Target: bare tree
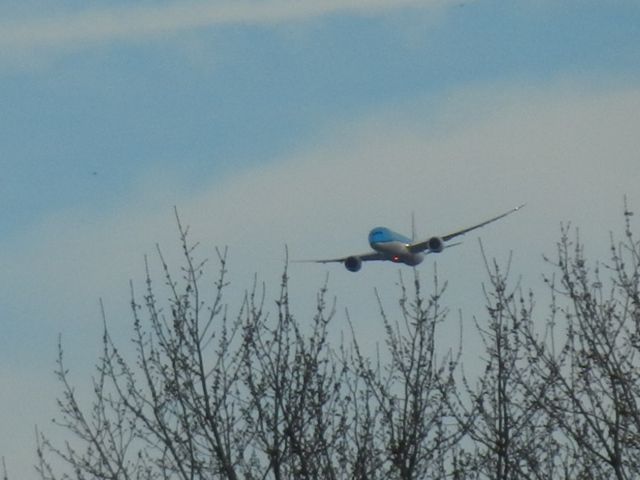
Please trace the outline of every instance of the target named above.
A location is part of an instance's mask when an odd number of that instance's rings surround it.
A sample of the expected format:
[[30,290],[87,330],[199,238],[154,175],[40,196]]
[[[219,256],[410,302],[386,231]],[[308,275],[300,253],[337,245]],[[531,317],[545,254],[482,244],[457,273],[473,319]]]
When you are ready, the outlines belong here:
[[[102,353],[94,382],[94,402],[88,414],[81,407],[69,379],[60,346],[57,374],[63,389],[63,396],[58,402],[61,414],[58,423],[75,435],[81,449],[74,448],[69,442],[62,450],[40,435],[38,450],[41,477],[49,479],[56,478],[46,456],[52,452],[71,466],[77,478],[172,478],[193,479],[215,474],[222,478],[237,479],[245,448],[239,405],[233,401],[240,388],[240,353],[231,348],[240,329],[239,321],[229,321],[222,299],[225,282],[225,255],[219,252],[220,274],[214,286],[215,294],[211,305],[206,308],[199,289],[204,263],[194,261],[194,247],[187,243],[187,232],[178,221],[185,263],[180,281],[174,279],[159,249],[158,251],[170,297],[167,311],[160,308],[148,266],[146,292],[140,305],[132,288],[132,308],[136,362],[129,362],[113,342],[105,322]],[[140,316],[145,312],[146,322]]]
[[[555,273],[546,278],[552,297],[549,316],[540,322],[535,321],[533,294],[524,295],[519,287],[508,287],[508,267],[502,272],[495,262],[488,270],[490,282],[486,291],[488,318],[487,326],[475,320],[486,351],[486,369],[475,386],[465,379],[466,393],[470,405],[459,420],[469,423],[472,451],[460,456],[458,467],[474,478],[636,478],[640,472],[638,405],[640,379],[638,354],[639,314],[640,245],[633,237],[630,224],[631,213],[625,209],[625,237],[617,244],[612,237],[610,263],[589,266],[579,237],[571,242],[568,228],[563,228],[556,261],[549,261]],[[464,405],[465,395],[462,391],[459,404]]]
[[530,344],[540,359],[532,365],[535,375],[550,385],[543,406],[548,414],[552,416],[568,443],[579,468],[577,475],[593,478],[611,478],[624,479],[637,478],[640,473],[640,411],[638,403],[640,396],[640,360],[638,356],[640,325],[640,244],[633,236],[630,223],[631,212],[625,208],[625,234],[622,242],[615,242],[612,236],[610,263],[589,265],[584,252],[584,246],[577,235],[573,242],[569,239],[568,228],[563,229],[556,260],[551,262],[559,275],[547,278],[553,297],[549,328],[553,328],[559,319],[566,321],[566,339],[558,350],[552,344],[529,337]]
[[400,316],[394,320],[387,312],[378,297],[381,313],[386,332],[386,344],[390,361],[382,363],[378,361],[374,368],[370,360],[364,358],[355,342],[359,370],[358,374],[365,383],[369,402],[373,399],[377,423],[376,432],[380,445],[375,453],[384,455],[384,478],[412,479],[444,477],[449,466],[449,453],[461,438],[462,432],[454,423],[447,399],[455,392],[454,372],[459,360],[459,352],[448,350],[439,354],[436,346],[436,329],[447,318],[447,310],[441,306],[441,298],[446,286],[440,287],[435,274],[433,292],[426,300],[423,296],[418,273],[414,270],[414,293],[410,297],[404,282],[400,276]]
[[58,479],[48,459],[51,453],[69,465],[77,478],[226,478],[337,478],[346,426],[345,401],[341,384],[347,369],[327,348],[327,325],[332,315],[324,300],[326,288],[320,290],[316,314],[312,320],[311,333],[305,336],[289,309],[287,272],[283,273],[280,297],[276,300],[277,318],[272,323],[264,309],[264,290],[260,297],[256,286],[248,293],[238,315],[230,319],[223,297],[226,284],[226,253],[218,251],[219,276],[215,283],[213,300],[205,305],[201,288],[204,263],[194,259],[195,246],[188,243],[187,232],[178,221],[184,261],[181,278],[176,282],[159,248],[158,252],[169,294],[169,308],[165,311],[160,306],[148,266],[146,291],[141,305],[132,287],[132,308],[134,323],[135,362],[128,361],[112,340],[105,321],[102,353],[94,382],[94,402],[88,413],[82,408],[69,378],[60,345],[57,374],[64,391],[59,403],[61,416],[57,423],[72,433],[80,450],[68,442],[63,448],[55,447],[45,436],[38,436],[39,473],[46,479]]
[[561,478],[563,471],[562,445],[556,434],[556,424],[542,406],[549,387],[548,382],[534,375],[531,366],[537,362],[535,351],[530,348],[527,339],[535,338],[533,310],[533,294],[524,295],[519,284],[509,287],[511,256],[504,269],[494,260],[490,263],[482,251],[489,280],[484,288],[487,318],[486,322],[474,317],[477,332],[484,348],[484,371],[474,382],[463,375],[462,388],[458,390],[455,398],[461,414],[458,418],[459,423],[466,426],[471,444],[470,451],[462,451],[457,462],[458,478],[488,478],[500,480]]
[[248,298],[244,312],[243,378],[248,391],[244,414],[249,436],[258,454],[254,458],[254,465],[262,464],[256,473],[252,473],[251,478],[342,478],[345,432],[347,428],[348,399],[342,386],[348,369],[336,359],[327,342],[327,327],[333,315],[333,308],[328,310],[325,300],[326,286],[319,291],[316,312],[311,324],[311,334],[305,335],[289,308],[287,271],[282,278],[280,295],[277,301],[277,318],[271,323],[264,309],[264,293],[258,302],[254,289]]
[[205,262],[197,260],[197,248],[178,219],[183,265],[176,277],[158,247],[163,284],[157,285],[146,260],[146,284],[141,297],[132,287],[133,349],[119,348],[109,333],[105,313],[101,353],[92,384],[92,402],[86,406],[73,386],[60,342],[56,373],[62,389],[56,422],[69,436],[61,445],[37,432],[38,470],[42,479],[303,479],[420,479],[424,478],[487,479],[605,478],[628,479],[640,477],[640,245],[631,232],[631,212],[626,211],[624,240],[612,243],[609,262],[589,264],[580,238],[570,241],[568,228],[563,228],[556,259],[548,262],[554,273],[546,278],[552,297],[549,313],[538,314],[533,293],[510,281],[510,260],[505,268],[487,260],[486,313],[474,316],[484,369],[476,378],[468,378],[461,368],[461,347],[441,346],[438,333],[450,314],[441,301],[445,290],[435,273],[430,291],[424,294],[417,270],[408,288],[400,275],[398,308],[389,309],[377,298],[385,336],[375,355],[365,355],[352,325],[352,338],[331,345],[329,331],[336,313],[325,284],[318,291],[315,311],[299,320],[292,312],[286,263],[274,302],[267,299],[267,287],[256,279],[233,314],[226,303],[226,251],[217,250],[218,276],[207,282]]
[[[56,423],[72,435],[62,447],[38,433],[38,469],[43,479],[74,478],[148,479],[163,478],[279,479],[384,478],[410,479],[444,475],[450,449],[462,436],[451,420],[445,400],[455,389],[453,374],[459,358],[448,351],[438,359],[435,339],[436,327],[444,321],[447,312],[440,307],[441,288],[436,283],[434,293],[425,301],[416,273],[411,300],[402,280],[399,319],[394,319],[380,307],[387,334],[387,353],[373,361],[363,355],[355,339],[332,349],[328,341],[328,327],[334,315],[334,303],[328,302],[326,285],[319,289],[315,314],[302,326],[291,312],[286,267],[275,304],[275,316],[266,301],[266,287],[254,281],[236,315],[231,315],[223,299],[226,283],[226,252],[218,251],[219,275],[213,283],[213,296],[206,302],[203,284],[205,263],[195,258],[196,245],[189,244],[187,229],[178,221],[184,264],[177,280],[158,247],[158,254],[169,299],[164,310],[146,261],[146,288],[141,300],[131,286],[134,353],[122,352],[111,337],[104,314],[103,349],[93,382],[93,404],[84,409],[69,376],[60,342],[56,374],[63,389]],[[69,466],[67,473],[58,474],[52,459]]]

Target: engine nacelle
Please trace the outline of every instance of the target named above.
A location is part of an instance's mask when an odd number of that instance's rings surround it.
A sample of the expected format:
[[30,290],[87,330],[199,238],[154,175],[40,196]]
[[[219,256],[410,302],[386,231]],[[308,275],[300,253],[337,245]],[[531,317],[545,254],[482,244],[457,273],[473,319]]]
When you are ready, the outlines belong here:
[[344,262],[344,266],[345,264],[346,269],[352,272],[356,272],[360,270],[362,265],[362,261],[359,257],[353,256],[349,256]]
[[428,247],[430,252],[437,253],[441,253],[444,248],[444,244],[443,240],[439,237],[433,237],[428,240]]

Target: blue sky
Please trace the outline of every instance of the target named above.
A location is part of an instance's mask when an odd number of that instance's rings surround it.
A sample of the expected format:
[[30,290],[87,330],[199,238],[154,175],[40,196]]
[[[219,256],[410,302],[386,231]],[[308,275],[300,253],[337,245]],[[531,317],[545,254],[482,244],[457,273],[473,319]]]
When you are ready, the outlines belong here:
[[[277,278],[286,243],[292,257],[332,257],[367,249],[366,234],[376,224],[406,231],[414,209],[420,234],[447,233],[527,201],[527,209],[481,232],[489,254],[502,258],[513,249],[517,266],[534,285],[544,268],[540,255],[553,252],[560,222],[572,220],[594,244],[593,254],[604,256],[610,230],[620,230],[623,194],[637,205],[640,159],[640,5],[631,1],[385,1],[137,2],[33,2],[4,1],[0,7],[0,167],[2,291],[0,295],[0,381],[11,388],[1,388],[0,431],[16,431],[14,438],[0,438],[0,449],[14,478],[27,478],[33,459],[33,425],[47,427],[54,408],[52,371],[57,335],[61,333],[79,381],[86,380],[98,349],[100,322],[97,298],[104,297],[110,321],[126,343],[128,280],[140,280],[143,256],[160,243],[176,258],[172,208],[176,204],[208,256],[216,245],[229,245],[236,297],[257,271],[266,279]],[[356,278],[340,267],[304,265],[291,271],[301,311],[312,301],[328,270],[333,292],[376,342],[376,330],[369,328],[373,287],[393,293],[398,269],[387,265],[367,265]],[[464,245],[437,258],[439,272],[451,281],[450,306],[472,315],[480,308],[483,267],[474,235]],[[432,260],[420,268],[429,279]]]
[[[203,181],[242,165],[271,161],[281,153],[309,141],[337,118],[350,118],[386,104],[406,102],[421,94],[437,98],[460,85],[510,81],[527,84],[552,80],[559,75],[602,74],[633,75],[639,60],[634,41],[640,28],[635,6],[622,4],[613,13],[610,4],[582,2],[560,6],[515,2],[507,9],[494,2],[454,3],[438,20],[430,21],[431,9],[393,9],[376,16],[343,13],[305,21],[300,25],[242,25],[232,23],[209,29],[180,29],[168,34],[109,39],[87,47],[62,45],[25,53],[46,64],[24,73],[17,64],[3,77],[2,155],[9,164],[10,181],[3,185],[3,204],[8,205],[9,225],[19,227],[46,214],[47,209],[88,202],[102,205],[121,199],[150,168],[172,168],[178,161],[186,181]],[[72,3],[62,11],[71,16],[78,7]],[[100,182],[86,176],[93,172],[101,174]],[[37,195],[30,195],[29,187],[37,189]]]

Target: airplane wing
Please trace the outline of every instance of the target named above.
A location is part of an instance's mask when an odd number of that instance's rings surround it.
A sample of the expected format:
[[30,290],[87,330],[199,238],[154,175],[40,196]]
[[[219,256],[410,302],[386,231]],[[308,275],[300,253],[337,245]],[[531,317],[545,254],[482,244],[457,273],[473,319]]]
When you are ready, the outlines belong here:
[[[441,239],[445,242],[479,228],[498,220],[508,215],[521,209],[526,204],[522,204],[506,212],[476,225],[448,234],[442,236]],[[430,243],[432,239],[426,240],[412,244],[407,248],[413,253],[424,251],[430,249]]]
[[329,259],[307,260],[299,260],[294,262],[298,263],[302,262],[309,263],[334,263],[332,262],[340,263],[344,263],[348,258],[352,257],[356,257],[363,261],[370,261],[383,260],[387,258],[386,256],[381,253],[373,251],[358,255],[352,255],[339,258]]

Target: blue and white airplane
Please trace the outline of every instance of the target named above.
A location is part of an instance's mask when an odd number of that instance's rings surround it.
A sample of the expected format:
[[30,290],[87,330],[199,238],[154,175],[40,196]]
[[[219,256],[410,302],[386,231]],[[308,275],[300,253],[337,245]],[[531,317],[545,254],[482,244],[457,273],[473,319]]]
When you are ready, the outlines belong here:
[[317,260],[310,260],[310,262],[321,263],[339,262],[344,264],[347,270],[354,272],[360,271],[364,261],[390,261],[396,263],[401,263],[411,266],[416,266],[422,262],[426,254],[433,253],[440,253],[446,248],[460,244],[445,244],[450,240],[500,219],[522,208],[523,204],[504,213],[476,225],[442,236],[434,236],[426,240],[417,242],[385,227],[377,227],[371,230],[368,237],[369,243],[373,251],[362,254],[331,259]]

